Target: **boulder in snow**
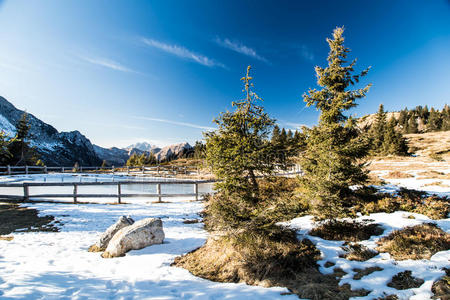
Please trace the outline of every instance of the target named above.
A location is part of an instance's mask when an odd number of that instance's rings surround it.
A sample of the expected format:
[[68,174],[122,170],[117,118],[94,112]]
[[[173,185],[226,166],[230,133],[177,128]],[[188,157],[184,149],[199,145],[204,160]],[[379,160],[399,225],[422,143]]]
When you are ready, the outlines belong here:
[[165,236],[163,231],[161,219],[155,218],[148,218],[135,222],[134,224],[121,229],[115,234],[107,246],[106,250],[102,255],[103,258],[108,258],[124,256],[127,251],[134,250],[138,250],[154,244],[161,244],[163,241]]
[[95,244],[90,247],[88,251],[91,252],[99,252],[103,251],[107,248],[110,241],[117,232],[121,229],[128,226],[133,225],[134,221],[131,217],[121,216],[117,221],[116,223],[112,225],[102,234],[100,238]]

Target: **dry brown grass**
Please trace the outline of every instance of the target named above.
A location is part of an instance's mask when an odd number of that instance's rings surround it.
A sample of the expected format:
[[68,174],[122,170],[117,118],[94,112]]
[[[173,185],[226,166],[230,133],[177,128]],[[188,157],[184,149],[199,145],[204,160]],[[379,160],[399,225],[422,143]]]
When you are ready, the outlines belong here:
[[12,241],[14,238],[14,236],[0,236],[0,240],[8,241]]
[[423,214],[433,219],[445,219],[450,212],[450,205],[447,197],[429,196],[424,192],[402,188],[398,192],[398,196],[394,197],[388,194],[380,194],[375,197],[363,197],[359,199],[359,203],[355,205],[354,210],[367,215],[371,213],[383,212],[390,213],[400,210],[415,213]]
[[379,235],[383,233],[383,229],[377,224],[368,224],[368,221],[361,222],[353,221],[327,221],[318,226],[311,230],[309,234],[314,236],[318,236],[324,239],[329,240],[343,240],[349,242],[356,242],[369,239],[372,235]]
[[446,187],[450,187],[450,185],[445,184],[441,181],[437,181],[429,183],[422,185],[425,186],[435,186]]
[[398,290],[401,290],[420,287],[424,282],[424,280],[419,278],[413,277],[411,274],[413,273],[409,270],[406,270],[406,271],[398,273],[399,274],[394,275],[390,282],[386,285],[393,288],[394,288]]
[[420,176],[416,179],[450,179],[450,173],[439,172],[434,170],[429,170],[427,171],[420,172],[416,175]]
[[412,175],[404,172],[396,171],[390,171],[385,177],[385,178],[390,179],[397,179],[410,178],[415,177]]
[[364,290],[352,291],[349,285],[339,286],[339,282],[336,278],[337,274],[323,275],[317,269],[316,261],[320,258],[320,253],[309,240],[297,241],[294,234],[286,232],[277,234],[273,236],[269,234],[258,234],[242,232],[235,235],[215,238],[210,238],[204,246],[186,255],[175,259],[174,265],[185,268],[196,276],[219,282],[244,282],[251,285],[257,285],[266,287],[275,286],[285,286],[293,293],[302,298],[315,299],[347,299],[352,296],[361,296],[366,295],[370,292]]
[[388,252],[395,260],[418,259],[428,259],[437,252],[448,250],[450,249],[450,235],[439,228],[434,224],[423,224],[409,227],[407,227],[401,230],[397,230],[379,240],[378,243],[377,251],[382,252]]
[[353,276],[354,281],[355,280],[360,280],[361,278],[370,274],[377,271],[381,271],[384,269],[377,266],[373,267],[369,267],[364,269],[360,269],[356,268],[352,270],[355,272],[357,273]]
[[405,135],[408,141],[408,145],[410,149],[410,152],[413,152],[420,156],[441,156],[442,159],[447,161],[450,157],[450,131],[445,131],[441,132],[434,132],[418,134],[409,134]]
[[53,216],[46,216],[40,217],[37,210],[24,207],[20,207],[18,204],[12,203],[0,202],[0,235],[6,235],[11,233],[19,229],[27,229],[23,231],[29,232],[38,231],[58,231],[58,228],[51,224],[50,223],[55,220]]
[[363,245],[354,243],[352,243],[345,246],[343,248],[346,252],[342,257],[348,260],[357,261],[366,261],[379,254],[377,252],[368,248]]

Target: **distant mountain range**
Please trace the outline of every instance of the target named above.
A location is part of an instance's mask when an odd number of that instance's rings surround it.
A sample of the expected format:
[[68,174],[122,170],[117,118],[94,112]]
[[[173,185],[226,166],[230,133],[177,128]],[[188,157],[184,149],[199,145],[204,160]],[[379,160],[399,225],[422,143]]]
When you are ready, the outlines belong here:
[[[157,147],[146,142],[138,143],[134,144],[122,149],[117,147],[105,148],[92,144],[91,141],[78,131],[64,132],[60,132],[52,126],[44,122],[28,112],[28,119],[31,127],[30,132],[30,144],[35,147],[41,159],[47,166],[72,166],[77,162],[82,166],[100,166],[104,160],[110,165],[123,166],[132,154],[153,153],[159,161],[163,161],[183,156],[192,151],[192,147],[186,142],[172,145],[162,148]],[[24,112],[18,109],[12,104],[4,98],[0,96],[0,130],[2,130],[10,136],[14,136],[16,132],[16,126]]]

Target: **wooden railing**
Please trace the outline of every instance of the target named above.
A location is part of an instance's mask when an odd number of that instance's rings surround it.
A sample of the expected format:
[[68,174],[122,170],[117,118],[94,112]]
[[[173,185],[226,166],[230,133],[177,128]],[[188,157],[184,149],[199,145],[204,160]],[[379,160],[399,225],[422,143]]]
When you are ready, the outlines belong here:
[[[133,197],[143,197],[158,198],[158,202],[162,202],[162,198],[169,197],[195,197],[195,200],[198,200],[200,195],[198,188],[199,184],[212,183],[212,180],[199,180],[195,181],[191,180],[185,180],[181,181],[126,181],[104,182],[34,182],[12,183],[1,183],[0,188],[21,188],[23,191],[23,196],[5,194],[0,196],[0,199],[15,199],[27,201],[33,198],[73,198],[73,203],[77,203],[79,198],[117,198],[117,203],[121,203],[122,198]],[[67,194],[30,194],[30,187],[64,187],[70,186],[73,187],[73,193]],[[104,194],[82,194],[78,193],[78,186],[115,186],[117,193]],[[133,194],[122,193],[122,187],[126,185],[156,185],[156,193],[137,193]],[[185,185],[188,184],[193,186],[192,193],[173,193],[163,194],[161,191],[161,185],[179,185],[181,184]]]
[[164,177],[164,176],[181,175],[194,175],[199,173],[198,168],[193,166],[179,166],[159,165],[157,166],[133,166],[117,167],[113,166],[107,167],[63,167],[35,166],[0,166],[0,175],[9,175],[32,174],[62,173],[113,173],[120,172],[132,175],[136,174],[140,174]]

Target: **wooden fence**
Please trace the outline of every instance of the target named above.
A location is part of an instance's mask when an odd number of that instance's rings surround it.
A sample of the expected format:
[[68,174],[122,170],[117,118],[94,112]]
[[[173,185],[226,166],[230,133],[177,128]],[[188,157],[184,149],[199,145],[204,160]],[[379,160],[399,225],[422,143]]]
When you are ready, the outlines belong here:
[[[194,197],[198,201],[200,194],[198,188],[199,184],[212,183],[212,180],[199,180],[195,181],[191,180],[185,180],[181,181],[126,181],[104,182],[34,182],[12,183],[1,183],[0,188],[21,188],[23,191],[23,196],[4,194],[6,195],[0,195],[0,199],[12,199],[28,201],[32,198],[73,198],[73,203],[77,203],[79,198],[117,198],[117,203],[121,203],[121,198],[134,197],[145,197],[158,198],[158,202],[162,202],[162,198],[169,197]],[[71,186],[73,189],[73,193],[67,194],[30,194],[30,187],[61,187],[63,186]],[[115,186],[117,193],[107,194],[106,193],[100,194],[82,194],[78,193],[78,186]],[[156,193],[142,193],[130,194],[122,193],[122,187],[126,185],[156,185]],[[163,194],[161,191],[161,185],[181,185],[192,185],[193,188],[192,193],[185,193],[177,194],[173,193]]]

